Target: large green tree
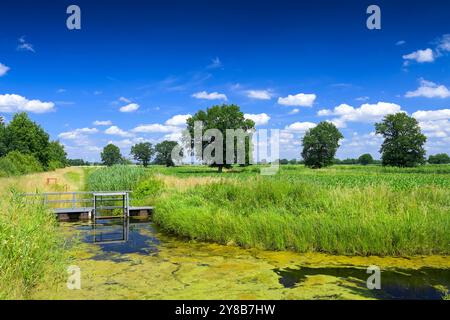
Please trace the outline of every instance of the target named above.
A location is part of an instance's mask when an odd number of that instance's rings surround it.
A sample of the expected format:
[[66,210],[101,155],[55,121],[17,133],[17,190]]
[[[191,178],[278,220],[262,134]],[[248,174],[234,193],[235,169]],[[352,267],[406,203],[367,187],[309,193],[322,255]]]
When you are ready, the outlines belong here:
[[179,146],[177,142],[173,141],[169,141],[165,140],[155,146],[156,155],[154,163],[157,164],[161,165],[165,165],[168,167],[174,166],[175,164],[172,158],[172,151],[175,147]]
[[151,143],[147,142],[142,142],[144,143],[139,143],[132,146],[131,150],[131,154],[136,161],[138,161],[143,164],[144,167],[147,167],[149,163],[155,152]]
[[103,151],[101,153],[101,159],[103,164],[108,166],[112,166],[116,164],[120,164],[123,163],[123,158],[118,147],[113,144],[108,144],[108,145],[104,147]]
[[444,153],[439,153],[441,154],[431,155],[429,157],[428,162],[431,164],[449,164],[450,162],[450,158],[448,154]]
[[49,144],[48,148],[48,152],[49,164],[51,164],[52,168],[58,168],[63,167],[67,165],[67,154],[64,149],[64,146],[57,141],[51,141]]
[[371,154],[366,153],[366,154],[361,155],[358,159],[358,163],[365,165],[372,164],[374,160]]
[[3,143],[7,152],[14,151],[18,151],[24,154],[30,154],[36,157],[44,167],[48,167],[49,158],[49,154],[48,150],[49,146],[49,135],[36,123],[30,120],[25,112],[15,114],[10,123],[4,128]]
[[199,144],[202,150],[195,150],[196,157],[207,164],[213,166],[217,167],[220,173],[223,167],[229,168],[238,161],[238,139],[234,137],[234,152],[228,160],[226,155],[227,143],[227,129],[238,130],[240,129],[249,135],[242,141],[245,146],[245,157],[243,165],[249,165],[252,154],[251,130],[255,129],[255,124],[251,119],[246,119],[241,111],[239,106],[233,104],[229,105],[224,104],[218,105],[199,111],[193,116],[187,120],[187,128],[191,137],[186,143],[191,149],[195,149],[194,126],[196,121],[201,121],[203,125],[202,132],[202,137],[208,129],[216,129],[221,132],[223,139],[222,150],[215,150],[211,155],[216,158],[215,152],[222,152],[222,161],[215,161],[205,160],[203,153],[208,146],[215,141],[212,137],[207,141],[203,141]]
[[375,124],[376,133],[381,135],[384,137],[384,141],[381,147],[380,151],[382,155],[382,165],[386,166],[411,167],[416,166],[425,162],[425,152],[424,145],[427,139],[425,135],[423,135],[416,119],[407,115],[406,112],[386,115],[382,122]]
[[320,122],[317,126],[307,131],[302,140],[303,150],[301,154],[304,160],[305,165],[312,168],[319,168],[331,165],[333,163],[334,157],[339,146],[339,140],[343,138],[341,132],[337,129],[335,125],[329,122]]

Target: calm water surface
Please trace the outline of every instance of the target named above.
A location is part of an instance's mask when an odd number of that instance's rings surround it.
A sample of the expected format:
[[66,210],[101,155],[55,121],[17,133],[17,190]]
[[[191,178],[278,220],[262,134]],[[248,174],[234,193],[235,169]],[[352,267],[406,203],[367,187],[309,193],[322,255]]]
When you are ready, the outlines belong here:
[[[450,286],[450,268],[448,257],[440,256],[405,258],[358,257],[335,256],[320,254],[300,254],[289,252],[275,252],[189,241],[161,233],[153,223],[141,220],[114,219],[92,222],[61,223],[61,228],[69,241],[73,243],[73,262],[82,269],[82,290],[68,290],[64,286],[39,291],[36,298],[79,299],[368,299],[442,299]],[[367,277],[366,268],[374,264],[381,267],[381,290],[369,290],[366,286]]]

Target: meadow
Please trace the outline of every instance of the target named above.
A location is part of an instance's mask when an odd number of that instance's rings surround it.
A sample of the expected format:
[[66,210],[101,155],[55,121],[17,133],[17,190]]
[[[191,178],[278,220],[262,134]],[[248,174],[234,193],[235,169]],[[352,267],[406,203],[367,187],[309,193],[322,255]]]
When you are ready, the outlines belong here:
[[[358,255],[381,255],[402,256],[424,254],[448,254],[450,241],[450,166],[426,166],[415,168],[385,168],[378,166],[336,166],[319,170],[312,170],[299,165],[282,166],[277,176],[259,176],[260,167],[256,166],[230,169],[219,175],[214,168],[191,166],[169,168],[153,166],[145,170],[134,167],[110,168],[99,170],[103,176],[104,185],[96,185],[97,189],[107,190],[109,170],[115,181],[119,169],[128,171],[122,184],[114,182],[114,190],[134,184],[139,204],[155,205],[154,221],[166,232],[191,239],[273,250],[291,250],[301,252],[323,252],[333,254]],[[141,170],[139,174],[131,171]]]

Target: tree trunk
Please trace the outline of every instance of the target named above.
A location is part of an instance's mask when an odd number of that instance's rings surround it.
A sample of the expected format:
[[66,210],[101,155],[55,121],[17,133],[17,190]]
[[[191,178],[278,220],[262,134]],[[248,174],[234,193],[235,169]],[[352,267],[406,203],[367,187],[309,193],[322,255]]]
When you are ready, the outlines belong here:
[[218,168],[218,173],[222,173],[223,167],[224,166],[219,165]]

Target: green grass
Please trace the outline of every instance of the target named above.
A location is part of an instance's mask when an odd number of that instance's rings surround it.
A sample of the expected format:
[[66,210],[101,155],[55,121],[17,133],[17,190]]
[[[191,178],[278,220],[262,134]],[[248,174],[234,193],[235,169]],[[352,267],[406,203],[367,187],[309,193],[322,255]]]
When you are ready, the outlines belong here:
[[221,182],[203,186],[183,192],[167,194],[156,203],[155,221],[166,231],[194,239],[227,243],[231,242],[242,246],[278,250],[292,250],[302,252],[325,252],[335,254],[358,255],[403,255],[426,254],[448,254],[450,239],[449,191],[433,186],[429,186],[407,191],[396,191],[386,185],[356,188],[342,187],[329,188],[319,185],[313,185],[302,182],[285,182],[280,180],[264,179],[250,179],[243,183]]
[[118,166],[106,167],[95,170],[88,171],[87,176],[86,187],[88,191],[122,191],[133,190],[137,185],[140,180],[148,176],[149,172],[142,167],[133,166],[117,165]]
[[[148,169],[133,167],[114,167],[97,170],[89,174],[88,181],[91,190],[142,190],[140,205],[150,200],[155,207],[154,220],[167,232],[197,240],[237,244],[241,246],[277,250],[290,250],[302,252],[324,252],[334,254],[359,255],[387,255],[402,256],[422,254],[449,254],[450,245],[450,165],[426,166],[415,168],[386,168],[379,166],[335,166],[319,170],[312,170],[300,165],[281,166],[280,172],[273,176],[259,176],[260,166],[237,168],[218,174],[217,169],[195,166],[169,168],[153,166]],[[162,188],[154,178],[154,174],[177,176],[181,185],[184,178],[220,177],[218,182],[193,185],[189,188]],[[146,194],[154,194],[153,198],[147,198]]]
[[36,286],[60,281],[64,275],[64,266],[67,260],[64,248],[64,241],[58,232],[54,214],[41,204],[25,204],[21,198],[15,192],[9,196],[3,195],[0,202],[0,299],[12,299],[27,298]]

